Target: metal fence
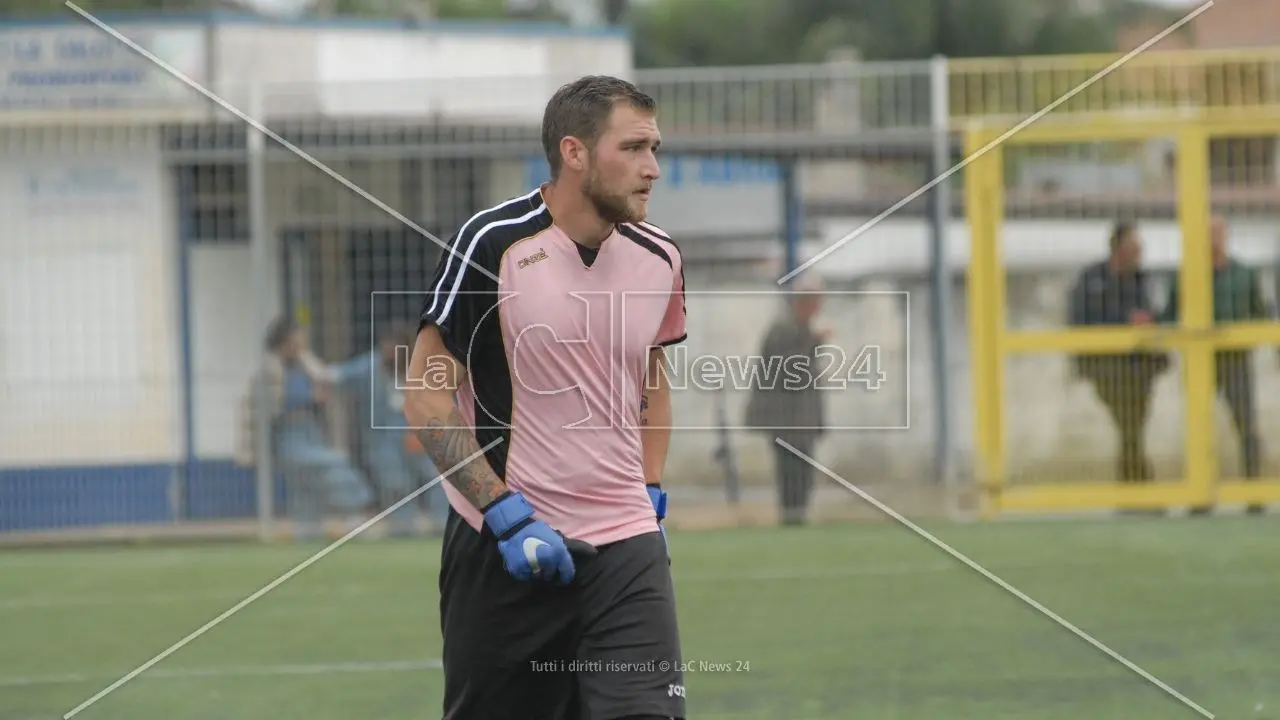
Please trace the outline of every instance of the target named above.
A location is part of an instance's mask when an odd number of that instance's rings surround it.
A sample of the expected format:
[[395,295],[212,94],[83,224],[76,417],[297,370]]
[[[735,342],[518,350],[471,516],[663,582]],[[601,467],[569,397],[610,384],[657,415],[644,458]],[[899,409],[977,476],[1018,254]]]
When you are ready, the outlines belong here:
[[[271,466],[238,462],[251,377],[264,360],[265,326],[276,317],[294,318],[317,356],[333,370],[373,350],[381,327],[416,315],[416,300],[440,252],[425,233],[444,239],[470,214],[534,186],[545,174],[535,126],[492,116],[423,119],[322,117],[297,110],[309,87],[228,92],[277,136],[269,139],[214,107],[197,117],[159,119],[139,110],[52,116],[0,115],[6,255],[3,400],[0,404],[0,534],[168,526],[231,534],[287,528],[300,496]],[[752,352],[779,303],[769,295],[781,273],[839,243],[812,266],[830,288],[822,321],[853,357],[871,347],[888,380],[878,390],[852,390],[827,398],[833,431],[819,458],[892,501],[938,511],[947,505],[939,481],[966,479],[973,442],[965,377],[970,352],[962,270],[969,258],[961,172],[925,194],[917,191],[960,157],[960,130],[974,119],[1029,114],[1104,63],[1086,58],[991,64],[949,61],[644,72],[635,79],[662,107],[664,177],[652,201],[652,219],[680,241],[688,266],[691,355]],[[1032,222],[1052,222],[1067,251],[1032,251],[1016,259],[1032,273],[1067,274],[1096,254],[1103,224],[1117,214],[1147,213],[1143,191],[1168,175],[1158,145],[1118,148],[1090,144],[1060,155],[1007,153],[1009,211]],[[709,427],[741,424],[743,394],[695,390],[678,394],[676,411],[691,427],[675,433],[668,467],[672,494],[685,500],[685,522],[775,518],[775,486],[767,439]],[[1177,107],[1272,103],[1274,57],[1143,57],[1058,111],[1069,113]],[[368,420],[358,393],[336,390],[326,401],[326,445],[369,492],[355,510],[366,515],[387,501],[358,439]],[[1219,172],[1260,178],[1260,203],[1273,202],[1274,142],[1265,139],[1216,149]],[[370,84],[363,93],[469,93],[472,100],[512,91],[498,78],[435,87]],[[818,516],[865,512],[856,498],[836,489],[812,506]],[[1063,216],[1060,203],[1090,210]],[[1026,423],[1052,435],[1040,418]]]
[[[1275,389],[1279,376],[1277,301],[1280,297],[1280,175],[1276,174],[1277,108],[1190,117],[1138,118],[1120,116],[1083,123],[1051,123],[1028,129],[971,166],[969,203],[974,249],[971,270],[979,335],[974,356],[979,454],[991,510],[1196,507],[1205,510],[1218,503],[1260,505],[1278,496],[1276,449],[1268,447],[1280,417]],[[975,132],[970,146],[984,146],[1000,127]],[[1078,263],[1046,266],[1044,258],[1079,258]],[[1059,177],[1047,184],[1040,173],[1051,166]],[[1009,170],[1016,162],[1026,186]],[[1069,237],[1080,242],[1076,248],[1063,247]]]

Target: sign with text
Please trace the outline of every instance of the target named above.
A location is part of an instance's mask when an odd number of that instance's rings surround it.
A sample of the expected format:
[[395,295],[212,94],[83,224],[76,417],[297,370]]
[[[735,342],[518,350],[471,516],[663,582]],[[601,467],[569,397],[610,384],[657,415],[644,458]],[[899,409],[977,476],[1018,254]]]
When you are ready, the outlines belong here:
[[[0,35],[0,110],[54,110],[108,108],[168,107],[196,102],[201,96],[167,71],[116,38],[95,27],[68,26],[1,30]],[[206,82],[204,33],[198,28],[123,26],[119,32],[198,84]]]

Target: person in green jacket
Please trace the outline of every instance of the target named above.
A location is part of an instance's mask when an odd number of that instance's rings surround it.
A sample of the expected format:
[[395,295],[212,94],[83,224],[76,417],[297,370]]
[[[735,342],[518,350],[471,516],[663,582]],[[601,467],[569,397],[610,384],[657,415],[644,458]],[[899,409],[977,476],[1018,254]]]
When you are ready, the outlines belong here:
[[[1265,302],[1258,272],[1233,258],[1227,253],[1227,223],[1222,217],[1213,216],[1210,227],[1211,255],[1213,267],[1212,300],[1215,323],[1247,322],[1267,319],[1271,314]],[[1259,477],[1261,469],[1261,451],[1254,394],[1254,382],[1250,351],[1246,349],[1219,350],[1215,356],[1217,389],[1225,396],[1240,441],[1245,474],[1249,478]],[[1170,288],[1169,298],[1161,319],[1164,323],[1178,322],[1178,283],[1176,277]],[[1250,512],[1255,513],[1262,511],[1261,506],[1250,506]]]

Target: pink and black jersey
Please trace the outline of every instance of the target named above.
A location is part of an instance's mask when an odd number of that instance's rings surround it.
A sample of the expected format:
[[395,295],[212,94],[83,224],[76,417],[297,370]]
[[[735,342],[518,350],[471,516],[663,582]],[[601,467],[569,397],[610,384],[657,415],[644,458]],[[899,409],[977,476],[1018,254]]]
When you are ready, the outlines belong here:
[[[436,324],[449,351],[468,369],[467,381],[456,397],[460,411],[483,447],[500,437],[503,441],[487,451],[487,460],[511,488],[524,494],[542,519],[568,536],[599,545],[658,530],[654,511],[644,486],[639,414],[650,349],[683,341],[687,337],[681,253],[666,233],[649,223],[621,224],[594,252],[577,244],[556,226],[539,189],[473,216],[450,241],[453,252],[442,255],[421,315],[422,324]],[[479,512],[445,480],[445,490],[453,507],[477,531],[483,525]]]

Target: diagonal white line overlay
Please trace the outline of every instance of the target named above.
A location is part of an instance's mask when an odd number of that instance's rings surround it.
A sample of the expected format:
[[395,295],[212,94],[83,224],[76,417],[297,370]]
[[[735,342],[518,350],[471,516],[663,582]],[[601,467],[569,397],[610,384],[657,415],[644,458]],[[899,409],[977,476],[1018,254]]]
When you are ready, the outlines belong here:
[[1105,645],[964,555],[838,475],[833,471],[780,438],[775,438],[775,442],[898,522],[1038,611],[1140,676],[1206,718],[1215,719],[1213,714]]
[[379,521],[441,482],[450,475],[501,442],[503,438],[497,438],[435,478],[320,551],[201,627],[64,715],[63,719],[68,720],[210,630],[248,605],[301,572]]
[[934,179],[826,248],[777,280],[777,285],[784,285],[794,277],[869,230],[913,200],[931,189],[1042,117],[1160,41],[1215,5],[1214,0],[1209,0],[1181,19],[1083,82],[1056,100],[1027,118],[991,142]]
[[65,6],[107,34],[136,52],[155,65],[237,117],[256,130],[280,144],[291,152],[418,233],[495,282],[502,282],[492,272],[463,257],[446,243],[399,212],[283,138],[206,88],[82,8],[67,0]]

